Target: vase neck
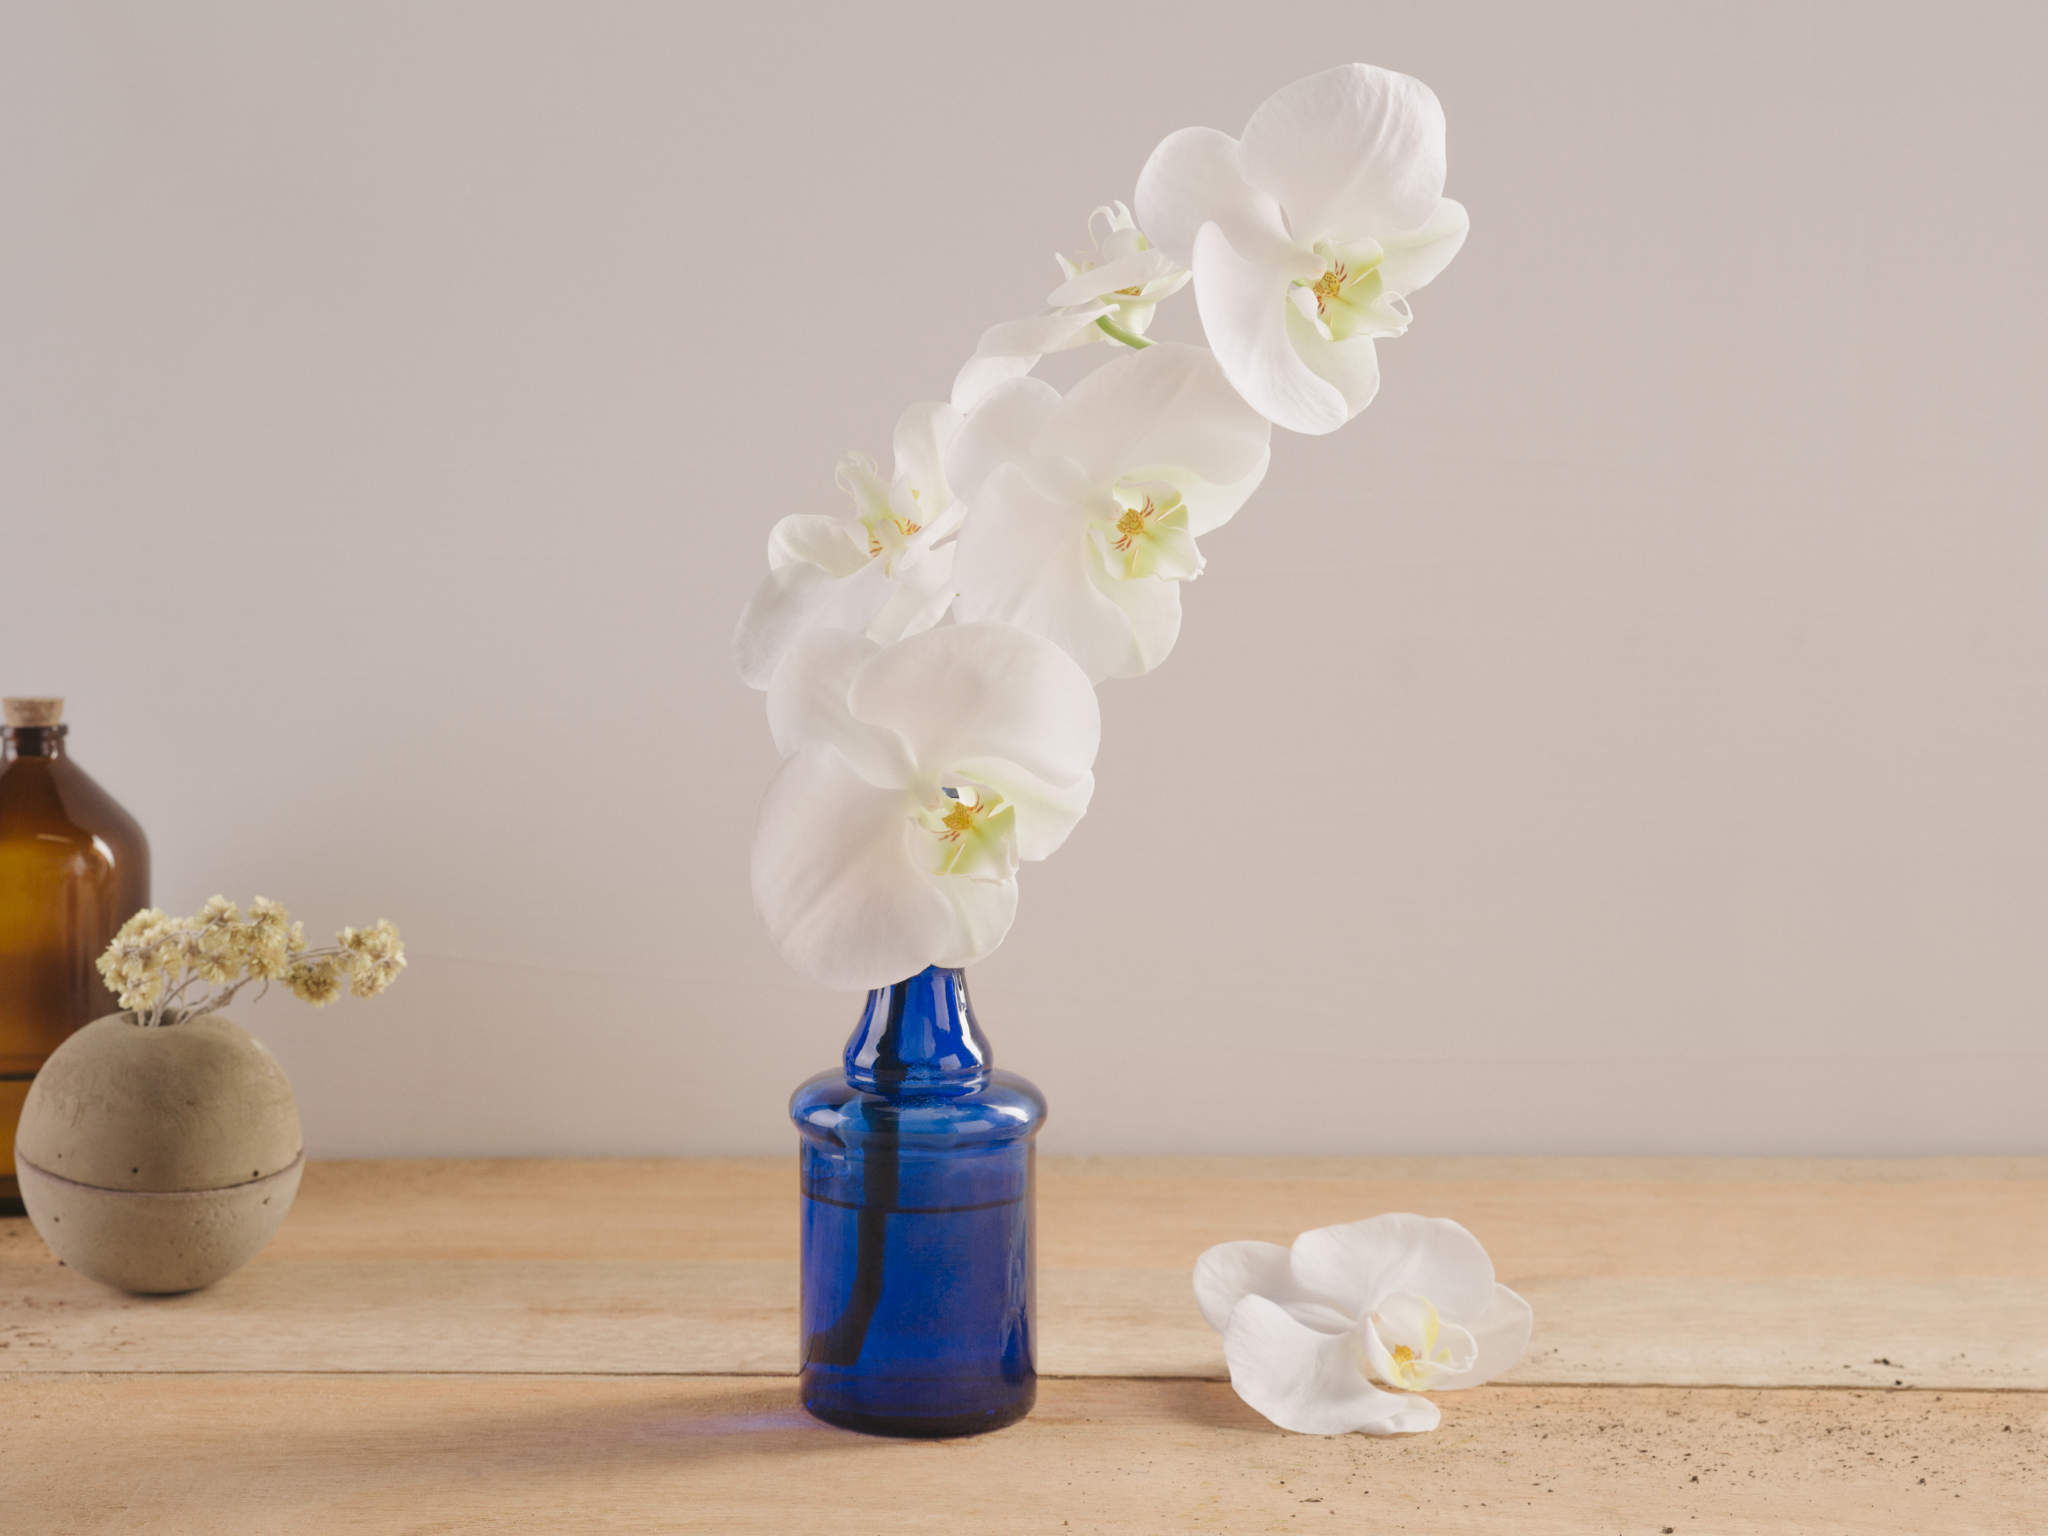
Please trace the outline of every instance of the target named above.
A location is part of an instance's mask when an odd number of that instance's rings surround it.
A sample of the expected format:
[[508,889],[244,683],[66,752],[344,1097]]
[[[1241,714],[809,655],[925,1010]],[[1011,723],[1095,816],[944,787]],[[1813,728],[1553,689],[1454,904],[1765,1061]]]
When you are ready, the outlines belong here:
[[933,966],[909,979],[870,991],[862,1018],[847,1045],[844,1061],[846,1079],[855,1089],[891,1096],[952,1096],[974,1092],[986,1085],[993,1054],[975,1019],[962,970]]
[[18,758],[36,758],[53,759],[66,757],[65,743],[68,727],[61,724],[46,726],[0,726],[0,760],[12,760]]

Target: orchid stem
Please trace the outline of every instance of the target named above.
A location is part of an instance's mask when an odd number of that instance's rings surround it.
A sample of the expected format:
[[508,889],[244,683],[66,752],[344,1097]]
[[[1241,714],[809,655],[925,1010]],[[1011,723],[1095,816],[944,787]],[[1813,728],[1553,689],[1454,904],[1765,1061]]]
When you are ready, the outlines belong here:
[[1118,325],[1106,315],[1097,318],[1096,322],[1097,327],[1114,340],[1134,349],[1144,349],[1154,344],[1150,340]]

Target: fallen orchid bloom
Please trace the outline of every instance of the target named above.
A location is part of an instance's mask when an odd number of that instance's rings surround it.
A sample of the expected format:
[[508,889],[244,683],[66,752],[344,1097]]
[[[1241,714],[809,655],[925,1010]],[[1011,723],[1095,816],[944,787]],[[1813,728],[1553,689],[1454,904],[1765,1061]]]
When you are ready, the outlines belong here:
[[1440,1422],[1438,1407],[1415,1392],[1476,1386],[1512,1368],[1527,1350],[1533,1315],[1524,1298],[1495,1280],[1492,1263],[1477,1238],[1454,1220],[1388,1213],[1355,1223],[1305,1231],[1290,1248],[1259,1241],[1229,1242],[1209,1249],[1195,1263],[1194,1290],[1205,1319],[1221,1333],[1233,1387],[1246,1403],[1281,1428],[1308,1434],[1396,1434],[1431,1430]]

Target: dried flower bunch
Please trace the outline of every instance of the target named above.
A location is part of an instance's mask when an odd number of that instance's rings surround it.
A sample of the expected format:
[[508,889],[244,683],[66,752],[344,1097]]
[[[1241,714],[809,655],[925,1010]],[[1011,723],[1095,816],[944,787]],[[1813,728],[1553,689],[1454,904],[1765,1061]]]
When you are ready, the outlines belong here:
[[318,1007],[334,1000],[346,989],[355,997],[374,997],[389,987],[407,963],[400,934],[394,925],[384,919],[367,928],[341,928],[333,945],[309,949],[301,922],[292,921],[284,905],[259,896],[252,901],[246,914],[224,896],[214,895],[194,917],[172,917],[152,907],[137,913],[124,924],[98,962],[99,972],[122,1006],[148,1027],[221,1010],[252,982],[283,984],[297,997]]

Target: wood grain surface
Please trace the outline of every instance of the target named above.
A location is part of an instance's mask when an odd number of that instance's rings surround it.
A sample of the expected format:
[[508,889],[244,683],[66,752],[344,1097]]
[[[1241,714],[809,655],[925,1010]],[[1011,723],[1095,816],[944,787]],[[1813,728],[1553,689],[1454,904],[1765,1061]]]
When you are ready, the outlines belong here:
[[[280,1237],[252,1266],[211,1290],[181,1298],[127,1298],[60,1268],[22,1221],[0,1222],[0,1529],[23,1532],[464,1530],[911,1531],[1635,1531],[2048,1532],[2048,1161],[1052,1159],[1041,1180],[1041,1407],[1022,1426],[982,1439],[921,1446],[876,1441],[811,1424],[793,1402],[795,1178],[785,1161],[507,1161],[314,1164]],[[1532,1354],[1504,1385],[1442,1397],[1444,1428],[1401,1442],[1283,1436],[1236,1402],[1187,1287],[1194,1255],[1231,1236],[1286,1240],[1303,1228],[1392,1208],[1455,1216],[1477,1232],[1538,1317]]]
[[35,1511],[37,1536],[138,1532],[696,1532],[852,1536],[1038,1536],[1069,1531],[1172,1536],[1189,1531],[1559,1535],[1606,1532],[1857,1536],[1900,1532],[2035,1536],[2048,1527],[2048,1396],[2037,1394],[1638,1388],[1485,1388],[1446,1397],[1443,1427],[1429,1435],[1396,1439],[1284,1435],[1243,1406],[1223,1383],[1095,1378],[1045,1381],[1034,1415],[1006,1432],[954,1442],[891,1442],[829,1428],[803,1414],[788,1378],[273,1376],[39,1376],[12,1386],[6,1508]]

